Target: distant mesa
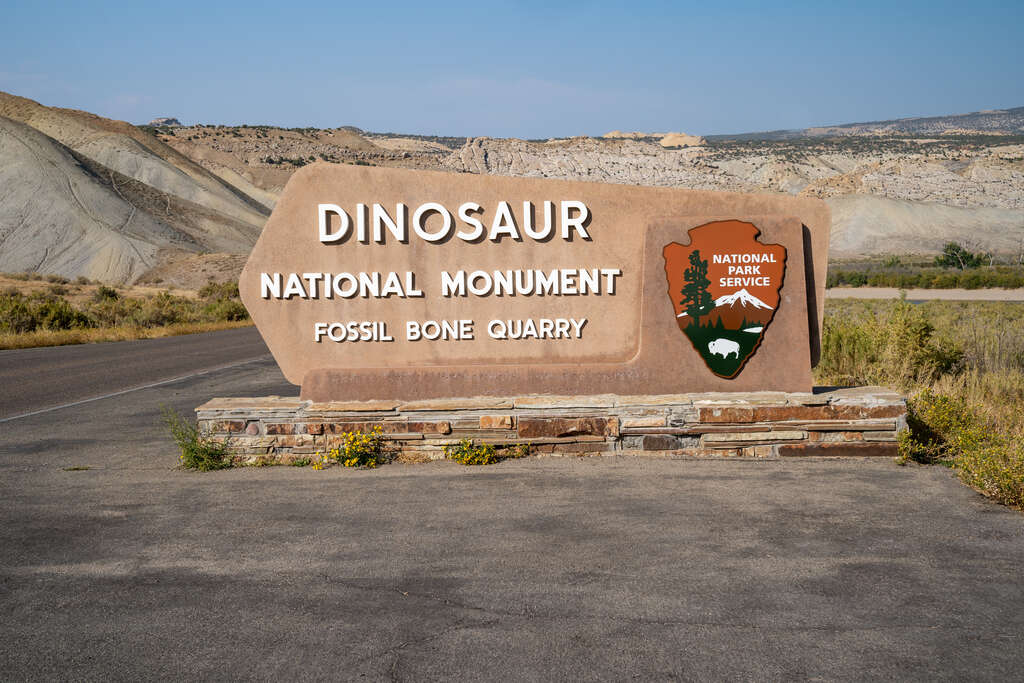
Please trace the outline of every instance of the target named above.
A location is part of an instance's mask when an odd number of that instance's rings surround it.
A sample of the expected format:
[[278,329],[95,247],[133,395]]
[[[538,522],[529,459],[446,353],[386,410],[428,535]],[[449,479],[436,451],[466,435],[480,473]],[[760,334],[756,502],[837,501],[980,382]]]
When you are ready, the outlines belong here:
[[693,147],[702,146],[706,144],[705,138],[701,136],[696,136],[678,132],[660,133],[630,132],[624,132],[616,130],[605,134],[603,138],[612,139],[653,140],[657,140],[662,147]]
[[182,125],[178,119],[173,117],[160,117],[152,120],[147,125],[154,127],[180,127]]
[[704,146],[706,142],[705,138],[701,136],[688,135],[684,133],[667,133],[660,139],[659,144],[664,147],[693,147]]

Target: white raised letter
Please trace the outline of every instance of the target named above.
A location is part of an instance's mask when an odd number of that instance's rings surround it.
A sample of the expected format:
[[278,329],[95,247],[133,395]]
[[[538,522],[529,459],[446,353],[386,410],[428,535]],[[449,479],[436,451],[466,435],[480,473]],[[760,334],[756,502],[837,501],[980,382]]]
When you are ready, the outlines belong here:
[[[574,200],[569,200],[561,202],[562,238],[566,240],[571,240],[570,230],[574,229],[579,232],[581,237],[585,239],[589,239],[589,235],[585,229],[584,224],[590,215],[589,209],[583,202]],[[570,209],[577,209],[579,213],[576,217],[570,217]]]
[[[318,212],[319,240],[323,243],[331,243],[340,241],[346,237],[350,229],[350,219],[347,213],[340,206],[333,204],[318,204]],[[328,232],[329,223],[327,213],[336,213],[342,221],[338,232],[332,234]]]
[[382,204],[374,203],[372,208],[373,240],[378,243],[384,243],[383,231],[382,227],[387,227],[388,231],[400,242],[404,243],[408,241],[406,223],[407,207],[402,203],[396,204],[396,217],[393,221]]
[[460,205],[458,209],[458,215],[461,220],[469,225],[473,226],[473,232],[468,232],[460,231],[456,233],[457,238],[467,241],[473,241],[479,239],[484,233],[485,228],[480,220],[469,214],[481,211],[481,206],[474,202],[467,202]]
[[489,240],[499,243],[502,236],[508,236],[515,240],[521,239],[513,216],[508,201],[500,201],[494,217],[489,235]]
[[[435,202],[428,202],[418,207],[413,216],[413,229],[421,238],[429,242],[438,242],[447,238],[452,229],[453,221],[452,216],[444,206]],[[442,216],[443,222],[442,229],[438,232],[433,234],[426,231],[423,221],[426,214],[431,212],[437,212]]]
[[282,282],[280,273],[261,273],[261,298],[281,298],[281,288]]
[[535,230],[532,218],[532,203],[528,201],[524,201],[524,230],[528,237],[538,240],[543,240],[548,238],[553,230],[554,220],[554,213],[553,202],[549,201],[543,201],[543,218],[544,226],[542,230]]
[[441,278],[442,296],[448,297],[453,296],[466,296],[466,274],[464,270],[459,270],[453,275],[447,271],[442,271]]

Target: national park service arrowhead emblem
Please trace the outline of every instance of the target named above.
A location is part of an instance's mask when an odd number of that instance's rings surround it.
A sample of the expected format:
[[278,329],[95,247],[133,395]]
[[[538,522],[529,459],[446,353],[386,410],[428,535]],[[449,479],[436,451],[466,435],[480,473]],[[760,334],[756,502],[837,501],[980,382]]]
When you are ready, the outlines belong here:
[[778,308],[785,269],[786,248],[779,244],[764,244],[758,241],[760,230],[751,223],[733,220],[709,223],[689,230],[690,244],[669,243],[663,250],[669,294],[678,326],[714,374],[727,379],[735,378],[758,348]]

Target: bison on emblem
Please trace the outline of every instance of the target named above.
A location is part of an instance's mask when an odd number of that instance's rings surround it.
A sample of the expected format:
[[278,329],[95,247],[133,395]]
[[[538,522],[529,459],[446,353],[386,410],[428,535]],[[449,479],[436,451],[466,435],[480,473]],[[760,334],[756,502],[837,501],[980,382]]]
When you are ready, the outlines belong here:
[[738,343],[728,339],[720,338],[714,340],[708,344],[708,349],[712,355],[721,355],[723,359],[727,358],[730,354],[734,354],[738,360],[740,348]]

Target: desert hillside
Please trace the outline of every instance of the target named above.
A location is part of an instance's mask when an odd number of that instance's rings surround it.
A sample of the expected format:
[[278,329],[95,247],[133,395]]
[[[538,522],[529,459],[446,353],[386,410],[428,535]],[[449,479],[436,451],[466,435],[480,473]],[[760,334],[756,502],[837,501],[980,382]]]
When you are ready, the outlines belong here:
[[299,168],[310,163],[341,163],[713,190],[780,193],[824,198],[833,208],[832,255],[840,259],[885,254],[933,254],[950,240],[998,254],[1019,254],[1024,248],[1024,108],[942,117],[907,119],[758,134],[704,137],[683,133],[610,132],[604,136],[541,140],[445,137],[366,132],[353,127],[288,129],[269,126],[181,125],[173,115],[154,119],[149,126],[136,126],[75,110],[50,107],[0,92],[0,271],[31,271],[120,282],[157,281],[194,289],[210,279],[234,278],[289,177]]
[[[272,207],[291,174],[302,166],[319,161],[341,163],[426,169],[438,169],[453,147],[422,137],[410,137],[366,133],[348,127],[333,129],[286,129],[268,126],[203,126],[163,126],[153,129],[160,140],[227,182],[244,189],[249,195]],[[461,146],[465,139],[460,137],[453,146]]]
[[120,282],[135,280],[157,263],[157,252],[162,246],[194,251],[199,247],[192,240],[145,212],[139,212],[117,191],[114,176],[97,177],[66,147],[27,125],[0,116],[0,231],[0,269],[13,272],[29,271]]
[[226,182],[140,128],[79,111],[46,107],[27,99],[0,92],[0,272],[30,271],[119,282],[137,282],[166,261],[200,253],[247,254],[257,239],[271,208],[235,185]]

